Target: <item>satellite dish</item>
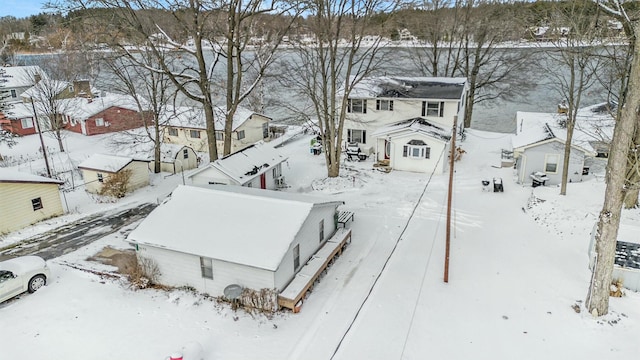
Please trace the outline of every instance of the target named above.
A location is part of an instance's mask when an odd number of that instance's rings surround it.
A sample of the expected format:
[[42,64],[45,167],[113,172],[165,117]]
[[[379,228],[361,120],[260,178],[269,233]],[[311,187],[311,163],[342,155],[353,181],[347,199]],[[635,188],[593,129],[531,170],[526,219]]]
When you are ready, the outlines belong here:
[[226,287],[223,291],[225,297],[230,300],[237,300],[240,296],[243,290],[243,287],[237,284],[231,284]]

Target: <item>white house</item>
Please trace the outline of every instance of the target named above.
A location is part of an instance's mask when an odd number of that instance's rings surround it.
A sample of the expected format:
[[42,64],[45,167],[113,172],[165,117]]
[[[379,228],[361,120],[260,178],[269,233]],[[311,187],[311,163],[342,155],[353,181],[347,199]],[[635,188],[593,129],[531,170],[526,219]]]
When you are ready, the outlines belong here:
[[452,128],[455,116],[458,116],[458,124],[462,127],[466,98],[469,90],[466,78],[390,77],[363,78],[349,94],[347,108],[348,114],[344,127],[343,139],[348,143],[357,143],[364,152],[369,154],[376,151],[376,144],[371,134],[383,126],[418,117],[424,118],[432,124],[446,129]]
[[9,97],[4,101],[8,103],[17,102],[21,101],[21,96],[24,91],[30,88],[38,81],[43,78],[47,78],[46,73],[38,66],[0,66],[0,79],[4,81],[3,86],[4,90],[8,92]]
[[[164,136],[163,142],[187,145],[200,152],[208,152],[208,143],[206,131],[206,122],[203,109],[192,107],[178,107],[169,109],[164,113],[160,121]],[[270,118],[239,106],[234,115],[232,127],[231,153],[238,151],[261,140],[269,139],[269,126]],[[226,108],[222,107],[214,107],[217,152],[223,155],[224,143],[224,129]]]
[[220,184],[229,185],[235,185],[273,190],[284,186],[284,177],[282,173],[282,163],[288,160],[280,152],[264,142],[259,142],[255,144],[210,163],[202,168],[196,170],[188,175],[194,185]]
[[337,207],[343,202],[296,194],[234,186],[219,186],[211,188],[188,186],[178,186],[167,201],[158,206],[127,238],[136,248],[138,257],[152,260],[158,266],[160,273],[159,283],[170,286],[189,286],[213,296],[222,296],[226,286],[235,285],[255,290],[266,289],[282,290],[320,247],[336,232]]
[[149,185],[150,181],[148,165],[149,160],[140,159],[136,159],[129,157],[100,154],[95,154],[90,157],[78,165],[78,169],[82,171],[83,177],[87,191],[91,193],[100,193],[103,185],[109,176],[126,171],[132,172],[127,186],[127,192]]
[[389,160],[389,166],[396,170],[442,174],[447,161],[446,153],[451,135],[451,129],[446,129],[434,124],[423,118],[419,117],[402,121],[382,127],[370,134],[375,141],[377,160]]
[[61,201],[59,187],[63,182],[58,180],[36,175],[0,168],[0,234],[7,233],[24,227],[42,220],[61,215],[64,212]]
[[[567,137],[566,122],[566,114],[558,113],[546,113],[516,112],[516,133],[512,138],[512,144],[518,183],[532,183],[531,173],[544,173],[548,179],[546,184],[557,184],[561,182],[564,159],[564,150]],[[579,109],[572,140],[568,176],[569,182],[581,181],[584,175],[588,174],[588,168],[585,164],[585,160],[600,154],[605,157],[608,152],[608,144],[611,140],[615,122],[610,109],[605,103]]]

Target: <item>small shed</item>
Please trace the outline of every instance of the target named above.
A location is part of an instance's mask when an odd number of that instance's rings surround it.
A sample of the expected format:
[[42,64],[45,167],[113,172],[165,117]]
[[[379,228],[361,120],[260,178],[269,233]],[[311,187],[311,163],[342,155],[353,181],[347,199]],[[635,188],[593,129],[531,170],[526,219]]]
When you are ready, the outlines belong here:
[[201,168],[196,170],[188,175],[194,185],[210,185],[214,184],[233,185],[273,190],[285,186],[285,181],[282,172],[282,163],[288,160],[279,151],[270,145],[263,142],[259,142],[248,147],[217,160]]
[[138,159],[113,155],[95,154],[90,157],[78,165],[78,169],[82,171],[83,177],[87,191],[91,193],[100,193],[104,182],[108,177],[126,170],[131,170],[131,175],[127,188],[127,192],[149,185],[150,179],[148,167],[149,165],[149,160]]
[[[194,149],[185,145],[163,143],[161,146],[161,172],[177,173],[197,168],[198,164],[198,156]],[[152,148],[149,160],[150,160],[149,169],[153,171],[153,150]]]
[[336,232],[337,207],[344,202],[304,195],[234,186],[215,186],[207,188],[181,185],[174,190],[169,199],[159,206],[129,234],[128,239],[136,248],[138,257],[152,260],[160,269],[159,283],[170,286],[190,286],[201,292],[216,296],[222,296],[227,286],[234,285],[255,290],[266,289],[281,291],[291,282],[295,275],[307,262]]
[[378,129],[371,134],[375,138],[377,158],[378,161],[386,160],[394,170],[439,174],[443,173],[445,161],[441,159],[448,146],[451,135],[451,130],[447,130],[423,118],[418,117],[394,123]]
[[0,167],[0,234],[17,230],[40,221],[60,215],[64,212],[61,201],[59,187],[63,182],[55,179],[6,169]]

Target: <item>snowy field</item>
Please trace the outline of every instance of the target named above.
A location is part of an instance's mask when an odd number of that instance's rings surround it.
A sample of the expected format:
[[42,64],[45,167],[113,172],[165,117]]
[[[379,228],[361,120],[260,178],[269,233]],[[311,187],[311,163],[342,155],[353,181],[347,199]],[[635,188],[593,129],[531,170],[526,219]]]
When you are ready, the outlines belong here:
[[[194,341],[202,345],[204,359],[562,359],[633,359],[640,353],[640,294],[628,290],[623,298],[611,298],[610,314],[598,319],[572,308],[586,297],[590,275],[587,253],[590,233],[601,207],[605,185],[601,174],[568,186],[567,196],[560,196],[558,187],[535,188],[534,195],[545,201],[527,209],[533,188],[514,184],[512,168],[498,168],[501,148],[509,148],[509,135],[470,130],[462,146],[467,152],[457,166],[454,178],[453,219],[449,283],[443,283],[447,176],[396,172],[386,174],[372,169],[372,162],[346,162],[339,179],[327,179],[322,157],[309,154],[309,138],[302,136],[280,148],[290,158],[283,171],[292,192],[317,194],[345,201],[344,208],[355,212],[352,242],[310,294],[299,313],[282,312],[271,316],[231,310],[227,305],[186,291],[132,290],[125,283],[76,269],[113,270],[106,266],[86,260],[104,247],[129,248],[124,236],[130,228],[104,238],[84,248],[50,261],[53,277],[46,288],[0,305],[0,359],[116,359],[161,360]],[[158,202],[183,180],[179,175],[158,174],[152,177],[152,185],[114,203],[99,203],[81,189],[65,194],[70,214],[0,237],[0,248],[91,213],[142,202]],[[107,138],[69,134],[65,141],[70,154],[55,154],[60,166],[76,164],[94,152],[106,152]],[[0,145],[0,154],[16,157],[38,152],[38,137],[30,135],[12,149]],[[497,177],[504,179],[505,193],[482,192],[481,179]],[[624,211],[624,223],[640,225],[639,210]],[[19,165],[22,171],[38,171],[39,164]]]

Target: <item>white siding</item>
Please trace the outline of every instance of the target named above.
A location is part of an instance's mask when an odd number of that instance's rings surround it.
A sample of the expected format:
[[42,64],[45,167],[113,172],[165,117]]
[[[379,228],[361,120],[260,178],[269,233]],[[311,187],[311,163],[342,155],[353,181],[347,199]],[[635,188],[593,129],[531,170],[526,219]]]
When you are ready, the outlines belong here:
[[207,185],[211,182],[219,184],[232,185],[239,185],[238,183],[217,169],[212,167],[208,167],[197,174],[191,177],[192,184],[197,185]]
[[201,292],[214,296],[222,296],[225,287],[232,284],[238,284],[244,287],[258,290],[264,288],[274,288],[274,273],[270,271],[213,259],[213,279],[202,278],[199,256],[143,245],[138,245],[137,257],[152,259],[158,266],[161,274],[159,282],[164,285],[177,287],[184,286],[190,286]]
[[[335,217],[338,205],[332,204],[330,205],[316,205],[311,212],[298,233],[294,241],[283,258],[279,267],[276,271],[275,280],[276,288],[281,291],[293,278],[298,269],[293,269],[293,250],[296,245],[300,244],[300,268],[315,254],[322,244],[334,234],[336,229],[336,221]],[[321,219],[324,219],[324,237],[322,243],[319,238],[319,225]]]
[[[0,183],[0,234],[10,232],[24,227],[42,220],[63,214],[63,210],[60,197],[59,185],[55,184],[23,183]],[[34,210],[31,199],[41,198],[42,209]]]
[[[132,169],[132,174],[129,183],[128,191],[132,191],[138,188],[149,185],[150,181],[148,163],[144,161],[136,161],[134,160],[122,169]],[[99,193],[102,188],[103,182],[98,182],[98,173],[102,174],[104,182],[112,174],[108,172],[85,169],[81,169],[82,171],[83,177],[85,184],[86,191],[92,193]]]
[[[390,166],[395,170],[428,173],[442,174],[448,159],[448,144],[425,135],[417,133],[413,133],[391,138],[390,161]],[[403,157],[403,151],[404,146],[408,142],[414,139],[424,141],[430,148],[430,159],[421,158]],[[384,158],[384,139],[378,139],[378,154],[377,158],[380,160]]]
[[[549,179],[545,185],[552,185],[561,183],[562,174],[562,170],[564,163],[564,144],[559,141],[552,141],[525,149],[524,154],[520,154],[516,166],[518,170],[518,182],[526,184],[533,182],[529,175],[535,172],[541,172],[546,173]],[[568,179],[572,182],[582,181],[582,172],[584,165],[585,153],[573,147],[571,153],[568,174]],[[553,173],[549,172],[545,172],[545,159],[547,155],[558,155],[558,161],[557,171]]]

